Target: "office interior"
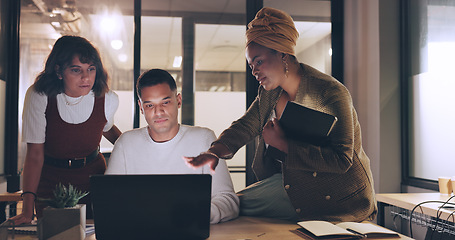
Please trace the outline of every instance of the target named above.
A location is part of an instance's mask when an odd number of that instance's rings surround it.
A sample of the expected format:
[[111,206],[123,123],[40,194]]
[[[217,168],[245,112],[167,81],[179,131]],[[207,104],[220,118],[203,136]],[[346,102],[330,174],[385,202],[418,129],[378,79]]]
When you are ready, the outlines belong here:
[[[246,64],[244,49],[246,24],[262,6],[278,8],[287,12],[294,18],[301,37],[296,47],[296,55],[299,60],[335,77],[349,88],[361,124],[363,146],[370,159],[376,193],[438,192],[437,180],[439,176],[455,176],[452,135],[455,129],[451,121],[454,115],[452,87],[455,79],[449,72],[453,63],[449,57],[455,53],[454,18],[455,2],[440,0],[262,0],[174,0],[170,1],[150,0],[123,1],[119,0],[90,1],[86,0],[24,0],[18,1],[0,0],[0,115],[0,153],[3,157],[0,166],[0,192],[20,190],[20,174],[25,154],[25,144],[20,141],[21,113],[24,93],[42,67],[53,42],[63,34],[81,35],[92,41],[99,49],[108,69],[111,80],[110,87],[120,95],[120,107],[114,120],[122,131],[146,125],[135,103],[134,80],[144,71],[151,68],[167,69],[177,80],[179,90],[183,96],[183,104],[180,114],[182,124],[208,126],[218,135],[244,112],[255,96],[258,86]],[[255,181],[249,167],[255,146],[246,146],[228,164],[237,191]],[[100,146],[108,158],[112,146],[104,139]]]

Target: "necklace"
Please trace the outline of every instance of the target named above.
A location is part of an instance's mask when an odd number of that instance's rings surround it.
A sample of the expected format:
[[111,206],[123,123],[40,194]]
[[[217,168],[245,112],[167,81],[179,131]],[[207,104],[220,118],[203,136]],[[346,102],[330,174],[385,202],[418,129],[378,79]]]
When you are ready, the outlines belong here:
[[73,106],[79,104],[83,99],[85,95],[81,96],[82,97],[77,98],[77,100],[73,102],[70,102],[68,96],[65,94],[63,94],[66,104],[66,105],[71,106]]

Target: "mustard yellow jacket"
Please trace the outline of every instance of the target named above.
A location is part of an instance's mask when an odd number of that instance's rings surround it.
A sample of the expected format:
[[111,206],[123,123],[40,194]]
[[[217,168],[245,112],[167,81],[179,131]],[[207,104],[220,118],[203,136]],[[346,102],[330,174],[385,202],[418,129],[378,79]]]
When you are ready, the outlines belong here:
[[[297,213],[301,220],[308,220],[317,219],[335,222],[340,221],[355,221],[372,220],[376,216],[377,210],[369,159],[362,147],[361,130],[350,94],[343,84],[331,77],[305,64],[301,64],[303,73],[295,101],[305,106],[336,116],[338,120],[329,136],[330,140],[328,145],[319,146],[304,142],[289,140],[289,152],[282,164],[283,185]],[[258,96],[244,115],[223,132],[215,142],[221,143],[228,147],[233,154],[240,148],[251,141],[256,140],[256,151],[252,167],[258,181],[271,176],[275,171],[274,167],[264,159],[265,144],[262,135],[262,128],[270,118],[273,110],[283,90],[279,87],[268,92],[259,86]]]

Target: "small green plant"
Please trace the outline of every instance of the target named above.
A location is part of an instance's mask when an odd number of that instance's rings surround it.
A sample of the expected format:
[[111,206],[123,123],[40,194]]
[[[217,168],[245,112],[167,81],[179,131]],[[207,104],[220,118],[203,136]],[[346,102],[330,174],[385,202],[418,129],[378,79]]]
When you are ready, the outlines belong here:
[[80,199],[88,195],[88,192],[83,192],[78,190],[70,184],[69,184],[68,188],[64,185],[62,183],[58,183],[60,184],[57,184],[55,189],[53,192],[54,198],[48,199],[39,199],[37,200],[45,202],[50,206],[56,208],[61,208],[74,207],[78,203]]

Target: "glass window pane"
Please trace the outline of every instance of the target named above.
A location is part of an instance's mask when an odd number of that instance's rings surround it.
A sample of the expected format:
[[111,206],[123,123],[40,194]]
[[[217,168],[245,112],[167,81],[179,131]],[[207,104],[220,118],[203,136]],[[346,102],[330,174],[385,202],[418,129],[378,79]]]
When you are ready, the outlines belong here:
[[285,2],[277,0],[264,0],[264,6],[280,9],[290,14],[300,35],[295,48],[296,56],[299,61],[309,65],[327,74],[331,75],[331,21],[330,0],[314,1],[297,0],[285,1]]
[[[0,78],[0,114],[2,114],[2,116],[6,116],[5,112],[6,92],[6,81]],[[5,141],[4,143],[5,135],[5,118],[0,119],[0,155],[1,153],[4,157],[4,151]],[[4,173],[4,166],[3,161],[1,161],[0,168],[0,173]]]
[[[210,128],[215,131],[216,135],[229,126],[231,122],[242,115],[246,109],[245,102],[245,71],[244,42],[245,23],[244,18],[246,4],[244,0],[226,1],[175,1],[164,3],[160,1],[142,0],[141,67],[142,72],[152,68],[161,68],[167,70],[173,75],[177,82],[178,91],[182,93],[183,105],[179,114],[181,123],[183,118],[192,122],[196,125]],[[239,173],[232,173],[236,190],[243,188],[245,184],[245,177],[243,172]],[[229,166],[233,164],[240,166],[241,171],[245,171],[245,153],[239,152],[236,157],[244,157],[240,162],[228,161]],[[183,77],[182,65],[172,65],[177,58],[194,71]],[[224,106],[209,104],[216,104],[221,97],[229,100],[223,101]],[[227,106],[221,113],[207,114]],[[146,125],[145,118],[141,115],[141,127]],[[181,111],[186,107],[190,107],[192,111]],[[183,89],[185,81],[187,87]]]
[[455,27],[453,23],[455,19],[455,6],[450,2],[435,0],[419,1],[409,6],[408,24],[409,33],[407,46],[409,46],[407,60],[409,61],[410,71],[407,77],[409,82],[410,110],[411,123],[408,128],[410,132],[409,175],[413,177],[433,180],[437,180],[439,176],[454,176],[453,168],[445,166],[452,166],[455,159],[452,153],[453,144],[452,137],[455,133],[455,127],[452,122],[455,117],[455,110],[452,105],[455,100],[452,90],[455,86],[455,79],[451,71],[453,63],[452,59],[455,52]]
[[[210,24],[196,24],[195,62],[196,68],[195,117],[195,125],[205,126],[213,129],[218,137],[223,130],[229,127],[231,123],[243,115],[246,109],[246,78],[245,73],[246,69],[245,50],[245,25]],[[245,171],[246,148],[242,147],[234,156],[233,159],[226,161],[230,170]],[[236,191],[240,190],[245,187],[245,175],[242,173],[232,173],[232,177]]]
[[[157,9],[143,8],[141,20],[141,73],[154,68],[158,68],[166,70],[173,76],[177,84],[177,91],[181,93],[182,81],[181,73],[182,53],[182,18],[180,17],[162,16],[149,16],[145,15]],[[140,114],[140,127],[148,126],[143,114]],[[179,122],[181,122],[181,109],[179,109]]]

